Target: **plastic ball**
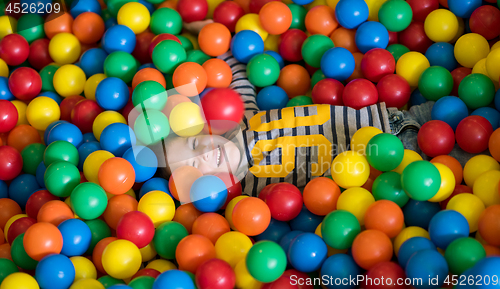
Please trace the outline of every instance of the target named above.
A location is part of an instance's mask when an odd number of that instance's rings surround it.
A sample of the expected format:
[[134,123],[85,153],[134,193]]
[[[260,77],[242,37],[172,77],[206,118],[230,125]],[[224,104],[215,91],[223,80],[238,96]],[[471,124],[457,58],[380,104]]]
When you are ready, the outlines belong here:
[[378,97],[379,95],[378,102],[385,102],[388,107],[393,107],[402,108],[407,104],[410,99],[411,95],[411,89],[407,81],[402,77],[398,75],[391,75],[384,76],[377,84]]
[[173,9],[167,8],[160,8],[153,13],[151,17],[150,28],[153,33],[157,35],[163,33],[169,33],[175,35],[180,34],[182,27],[182,19],[179,13]]
[[283,3],[273,1],[266,4],[260,9],[259,14],[259,19],[262,26],[267,32],[273,35],[279,35],[283,33],[289,29],[292,22],[292,13],[287,5]]
[[275,58],[269,55],[265,54],[261,54],[253,57],[250,61],[247,66],[247,73],[249,81],[254,85],[258,87],[265,87],[273,84],[278,80],[280,69],[279,65]]
[[445,96],[449,96],[453,88],[453,78],[450,72],[446,69],[442,67],[438,66],[431,66],[424,71],[421,76],[419,80],[418,86],[419,90],[426,99],[430,100],[435,101]]
[[387,200],[381,200],[376,202],[369,206],[364,217],[365,228],[369,229],[378,230],[386,234],[389,238],[393,238],[397,236],[403,228],[404,223],[404,219],[403,212],[399,206],[395,203],[391,201]]
[[365,53],[372,49],[377,48],[385,49],[389,43],[389,34],[386,27],[380,23],[372,21],[368,21],[360,25],[356,31],[355,41],[357,46],[361,53]]
[[350,77],[353,72],[354,72],[355,64],[354,58],[351,52],[344,48],[338,47],[330,49],[324,53],[321,59],[321,69],[324,74],[327,78],[331,78],[335,79],[339,81],[343,81]]
[[153,51],[152,58],[153,62],[160,71],[164,73],[172,73],[181,63],[185,61],[187,57],[185,49],[178,43],[172,40],[165,40],[156,45]]
[[390,261],[393,254],[393,247],[391,241],[387,235],[377,230],[372,230],[368,229],[358,234],[354,240],[352,247],[352,256],[357,264],[364,269],[368,270],[378,263],[383,262]]
[[41,207],[37,216],[37,220],[40,224],[40,222],[45,222],[53,224],[57,226],[62,222],[66,220],[74,218],[74,214],[72,210],[68,204],[59,200],[54,201],[50,201],[46,203]]
[[1,284],[0,288],[3,289],[40,289],[39,285],[35,279],[35,278],[28,274],[27,273],[15,272],[6,277]]
[[424,55],[418,52],[413,51],[403,55],[399,60],[396,65],[396,73],[407,80],[410,86],[414,87],[418,85],[418,80],[419,82],[420,77],[425,70],[430,67],[430,63]]
[[417,251],[408,261],[405,271],[407,278],[418,278],[427,279],[431,276],[435,276],[434,279],[437,284],[436,286],[442,286],[448,274],[449,267],[445,259],[438,251],[430,249],[424,249],[426,250]]
[[368,149],[366,152],[366,156],[369,164],[374,168],[381,171],[389,171],[394,169],[400,164],[403,159],[404,153],[404,149],[403,145],[399,139],[395,136],[391,134],[384,133],[382,134],[378,134],[371,138],[367,145]]
[[144,213],[150,217],[156,227],[158,227],[161,223],[172,220],[174,216],[175,211],[175,207],[173,199],[167,193],[159,191],[151,191],[143,196],[140,200],[138,206],[138,210]]
[[27,108],[26,113],[27,118],[31,125],[35,128],[39,130],[44,131],[50,123],[59,120],[60,114],[60,110],[57,102],[52,99],[48,97],[38,97],[30,102]]
[[168,270],[163,273],[157,277],[153,285],[152,289],[169,288],[167,289],[179,288],[194,289],[195,287],[194,282],[191,278],[188,272],[177,270]]
[[343,95],[344,87],[342,83],[337,80],[333,79],[323,79],[316,83],[313,88],[312,93],[312,99],[315,104],[343,105]]
[[485,155],[477,155],[468,160],[464,167],[464,172],[463,174],[465,183],[470,187],[473,187],[476,180],[480,175],[484,173],[489,171],[494,170],[500,171],[500,166],[498,162],[493,158],[489,156]]
[[198,95],[206,88],[207,82],[207,77],[206,72],[201,65],[193,62],[187,62],[178,66],[175,70],[172,77],[172,81],[174,86],[179,93],[183,95],[189,96],[193,96]]
[[388,1],[382,4],[378,12],[378,18],[381,23],[390,31],[399,32],[407,28],[412,20],[413,16],[413,12],[411,7],[409,3],[392,0],[393,1]]
[[200,265],[196,273],[196,277],[195,278],[197,286],[201,289],[206,288],[212,288],[212,286],[222,289],[230,289],[234,288],[236,281],[236,277],[234,272],[230,265],[226,262],[222,260],[218,259],[211,259]]
[[302,272],[312,272],[318,270],[326,259],[327,257],[327,247],[324,241],[320,237],[313,233],[305,233],[301,234],[294,238],[290,245],[288,252],[288,257],[293,267],[298,270]]
[[497,161],[500,160],[500,151],[498,150],[499,146],[498,145],[500,142],[500,130],[496,129],[490,137],[489,144],[489,149],[490,153]]
[[231,42],[230,49],[234,57],[240,62],[244,63],[248,63],[253,56],[260,54],[264,52],[264,43],[262,39],[258,33],[251,30],[243,30],[235,34]]
[[73,22],[72,29],[73,34],[75,35],[82,44],[93,44],[99,41],[105,32],[105,24],[103,20],[100,15],[93,12],[84,12],[77,16]]
[[42,81],[40,76],[34,69],[27,67],[20,67],[11,73],[8,83],[9,89],[14,96],[18,99],[27,101],[32,99],[37,96],[40,92],[42,87]]
[[493,132],[493,128],[487,119],[481,116],[474,115],[465,118],[461,121],[457,127],[456,132],[456,136],[457,144],[465,151],[471,153],[478,153],[482,152],[488,148],[488,142],[490,137]]
[[338,23],[343,27],[348,29],[352,29],[357,28],[361,24],[367,20],[369,15],[369,11],[368,6],[365,1],[361,1],[357,0],[353,1],[347,0],[340,0],[337,4],[335,8],[335,15]]
[[142,258],[138,247],[131,242],[127,240],[116,240],[107,245],[103,252],[102,258],[102,262],[104,270],[111,276],[118,279],[123,279],[132,277],[140,268]]
[[490,48],[488,43],[486,39],[482,36],[478,34],[474,33],[469,33],[460,37],[455,44],[454,52],[456,60],[463,66],[469,68],[473,68],[476,63],[480,60],[486,58],[490,52]]
[[371,82],[365,79],[355,79],[347,84],[343,92],[343,101],[344,105],[352,108],[358,110],[364,107],[376,104],[378,100],[378,92],[375,85]]
[[148,27],[150,23],[150,14],[147,8],[143,4],[134,2],[129,2],[122,6],[118,12],[117,16],[117,20],[119,25],[123,25],[128,27],[136,34],[144,32]]
[[339,26],[335,17],[335,13],[334,9],[326,5],[317,5],[319,6],[312,7],[307,14],[305,19],[305,23],[307,31],[312,34],[321,34],[326,36],[330,36],[334,30]]
[[360,153],[360,154],[365,155],[367,146],[369,141],[376,135],[383,133],[380,129],[374,127],[368,126],[369,127],[365,127],[361,128],[355,132],[351,139],[351,143],[350,144],[353,151]]
[[62,66],[55,72],[53,81],[54,83],[54,87],[58,94],[65,97],[82,94],[86,80],[85,74],[82,69],[75,65],[68,64]]
[[100,186],[90,182],[86,182],[78,185],[73,191],[71,195],[71,202],[74,212],[80,217],[85,220],[91,220],[101,216],[104,212],[108,203],[108,200],[105,191]]
[[469,225],[466,218],[458,212],[453,210],[443,210],[445,211],[438,212],[431,220],[429,224],[429,231],[430,237],[434,244],[438,247],[442,249],[446,249],[449,244],[455,240],[462,237],[468,237],[469,233]]
[[441,155],[446,155],[450,153],[454,147],[455,143],[455,136],[452,128],[446,123],[442,121],[438,120],[432,120],[432,121],[425,123],[419,131],[418,136],[418,143],[421,150],[427,155],[431,157],[435,157]]
[[361,70],[364,77],[373,82],[379,82],[383,77],[394,73],[396,65],[394,58],[387,50],[379,48],[375,48],[366,52],[362,59],[361,64]]
[[446,123],[454,130],[462,120],[468,116],[468,112],[467,105],[459,98],[452,96],[446,96],[441,98],[434,104],[431,112],[431,116],[433,120],[437,120],[442,121]]
[[310,88],[311,83],[310,81],[310,77],[307,71],[304,67],[297,64],[289,64],[282,69],[276,85],[285,90],[286,93],[290,99],[294,97],[306,94]]
[[285,107],[289,99],[285,91],[280,87],[274,85],[268,86],[259,91],[256,98],[257,105],[260,110],[264,110],[281,109]]
[[211,242],[215,245],[218,239],[224,234],[230,231],[230,227],[228,221],[222,216],[218,214],[214,213],[203,213],[196,218],[192,225],[192,230],[193,234],[202,235],[210,239]]
[[[361,269],[355,262],[352,256],[345,254],[340,253],[330,256],[324,263],[321,269],[320,274],[322,278],[327,278],[327,280],[333,279],[334,280],[340,280],[344,278],[356,278],[361,273]],[[329,285],[324,287],[331,289],[335,288],[335,284],[327,284]],[[350,284],[352,285],[342,286],[345,288],[352,289],[357,286]]]
[[476,109],[482,107],[488,106],[494,99],[495,88],[493,83],[486,75],[474,73],[467,76],[462,80],[458,88],[458,95],[470,109]]
[[458,64],[454,56],[454,49],[453,45],[445,42],[439,42],[431,45],[427,50],[425,54],[426,57],[429,61],[431,66],[440,66],[450,71],[450,72],[457,68]]
[[99,150],[101,146],[105,150],[111,152],[114,156],[120,157],[130,148],[135,145],[136,141],[135,135],[128,126],[122,123],[113,123],[104,129],[101,135],[100,141],[100,145]]
[[[256,13],[249,13],[247,14],[242,16],[237,22],[235,28],[235,32],[238,33],[242,31],[253,31],[258,34],[260,38],[264,41],[266,40],[269,35],[269,34],[262,26],[259,19],[259,15]],[[259,11],[254,11],[257,12]]]
[[410,259],[413,254],[419,251],[426,250],[437,250],[436,246],[429,239],[422,237],[412,237],[405,241],[400,247],[398,253],[398,262],[403,269],[405,269],[409,259]]
[[482,5],[482,1],[476,0],[469,1],[457,0],[449,0],[448,3],[448,7],[450,11],[458,17],[465,18],[470,18],[473,12]]
[[148,215],[139,211],[127,212],[129,213],[124,214],[118,223],[116,228],[117,232],[117,238],[122,239],[128,240],[135,244],[139,249],[146,247],[153,239],[154,235],[154,225]]
[[5,61],[6,64],[12,66],[17,66],[21,64],[27,60],[29,55],[29,44],[27,40],[22,36],[18,34],[11,34],[3,37],[0,43],[0,58]]
[[221,59],[211,59],[207,61],[201,66],[206,70],[207,76],[207,87],[212,88],[226,88],[230,86],[232,79],[232,74],[231,67]]
[[483,107],[478,109],[477,109],[470,114],[473,115],[477,115],[481,116],[485,118],[489,121],[495,131],[499,127],[500,123],[500,112],[490,107]]
[[63,161],[58,161],[60,162],[55,162],[48,166],[45,172],[44,177],[44,181],[45,185],[51,194],[61,197],[69,197],[72,191],[81,181],[80,174],[77,167],[73,164]]
[[136,37],[134,31],[128,27],[124,25],[115,25],[106,30],[102,38],[102,46],[106,52],[110,54],[117,51],[121,51],[129,53],[132,53],[136,45]]
[[60,254],[63,244],[62,236],[60,232],[55,225],[48,223],[43,222],[39,222],[39,223],[32,225],[26,232],[23,239],[23,244],[27,254],[35,260],[39,261],[48,255],[53,254]]
[[72,164],[77,166],[79,159],[78,151],[74,145],[68,142],[64,141],[55,141],[48,146],[45,150],[43,158],[44,163],[46,167],[47,167],[54,163],[64,161],[70,162]]
[[0,117],[1,121],[0,122],[1,126],[0,131],[2,133],[8,132],[14,128],[17,124],[18,120],[18,112],[16,108],[10,101],[3,99],[1,100],[0,101]]
[[458,31],[459,27],[459,23],[456,16],[453,13],[446,9],[436,9],[429,13],[429,14],[425,19],[424,25],[425,29],[425,33],[432,41],[437,42],[449,42],[454,39]]
[[496,218],[500,215],[500,205],[492,205],[485,209],[480,216],[478,226],[478,232],[485,241],[489,244],[495,246],[500,243],[497,238],[500,233],[500,227],[498,223]]
[[116,77],[122,79],[126,83],[131,82],[133,78],[137,71],[138,64],[135,58],[130,54],[126,52],[122,51],[115,51],[108,56],[104,62],[104,72],[107,77]]
[[461,238],[452,242],[447,248],[445,252],[445,257],[449,265],[451,273],[456,274],[461,274],[467,270],[473,267],[478,262],[482,259],[486,257],[486,252],[484,247],[476,240],[472,238]]
[[[486,59],[486,67],[488,74],[491,79],[495,81],[500,78],[500,70],[496,65],[495,67],[495,63],[499,61],[500,57],[500,51],[497,50],[499,49],[494,49],[488,55]],[[497,107],[498,109],[498,104]]]
[[243,199],[237,203],[233,210],[232,216],[232,220],[234,225],[237,230],[249,236],[254,236],[263,233],[268,226],[271,220],[271,213],[269,207],[261,200],[257,198],[251,198]]
[[108,77],[99,82],[96,88],[95,97],[97,102],[103,109],[108,110],[114,110],[116,111],[121,109],[125,106],[129,99],[129,91],[127,85],[121,79],[114,77]]
[[470,17],[469,24],[471,32],[480,34],[488,40],[494,39],[496,37],[500,35],[500,24],[499,20],[500,14],[500,10],[495,7],[489,5],[486,5],[476,8]]
[[223,181],[219,178],[215,176],[204,176],[199,178],[192,184],[190,192],[190,199],[198,210],[202,212],[214,212],[221,208],[225,202],[227,197],[227,188]]
[[49,53],[51,58],[57,63],[61,65],[67,64],[71,64],[77,61],[80,56],[81,52],[81,46],[79,41],[77,37],[70,33],[59,33],[53,37],[50,41],[49,48]]
[[125,193],[132,188],[135,180],[135,172],[133,167],[128,161],[120,157],[116,157],[105,160],[102,164],[99,169],[98,176],[98,180],[101,187],[107,192],[114,195],[119,195]]
[[181,240],[178,244],[176,249],[175,256],[177,261],[179,265],[179,269],[195,273],[199,267],[201,265],[208,260],[215,258],[215,249],[213,244],[207,237],[200,235],[189,235]]
[[337,208],[337,201],[340,195],[340,190],[338,186],[334,181],[328,178],[320,177],[314,179],[309,182],[304,189],[303,195],[304,203],[308,210],[317,215],[323,216],[333,211]]
[[367,180],[369,176],[370,172],[369,168],[369,164],[365,157],[358,152],[350,151],[346,151],[336,156],[331,165],[332,171],[332,178],[340,187],[347,188],[362,186]]
[[75,269],[69,258],[63,255],[49,255],[40,261],[37,266],[36,273],[36,277],[37,281],[42,288],[67,288],[73,283],[75,276]]
[[58,229],[60,230],[63,237],[63,247],[61,253],[62,254],[69,257],[82,255],[86,252],[90,245],[91,239],[91,232],[89,228],[83,221],[76,219],[69,219],[59,224]]
[[344,210],[349,212],[353,214],[358,220],[360,225],[364,225],[364,217],[369,206],[375,202],[374,198],[369,192],[369,191],[363,188],[349,188],[340,195],[337,202],[337,210]]
[[401,176],[401,181],[403,188],[410,198],[419,201],[427,201],[436,195],[441,185],[441,178],[438,169],[431,163],[427,161],[415,161],[407,166],[404,170]]
[[36,218],[40,209],[43,205],[49,201],[54,200],[58,200],[58,197],[55,196],[50,193],[46,190],[39,190],[35,192],[29,197],[29,198],[26,204],[26,213],[29,217],[34,218]]
[[286,266],[286,255],[282,248],[276,243],[269,241],[262,241],[255,244],[249,251],[246,257],[246,265],[251,276],[261,282],[273,282],[281,276],[285,270]]

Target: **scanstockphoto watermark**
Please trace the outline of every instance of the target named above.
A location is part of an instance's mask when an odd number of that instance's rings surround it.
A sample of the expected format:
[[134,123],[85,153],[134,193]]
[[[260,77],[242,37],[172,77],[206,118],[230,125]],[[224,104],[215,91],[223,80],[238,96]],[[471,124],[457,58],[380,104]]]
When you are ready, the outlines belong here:
[[364,275],[352,275],[348,277],[340,278],[332,277],[334,276],[325,275],[315,278],[301,278],[296,275],[290,275],[290,284],[294,286],[297,285],[304,286],[302,285],[315,286],[323,285],[326,286],[354,286],[362,288],[365,286],[395,286],[393,285],[402,286],[402,285],[409,286],[421,286],[425,284],[434,285],[440,284],[438,276],[432,277],[430,275],[428,280],[423,280],[423,278],[387,278],[383,277],[377,278],[371,278]]

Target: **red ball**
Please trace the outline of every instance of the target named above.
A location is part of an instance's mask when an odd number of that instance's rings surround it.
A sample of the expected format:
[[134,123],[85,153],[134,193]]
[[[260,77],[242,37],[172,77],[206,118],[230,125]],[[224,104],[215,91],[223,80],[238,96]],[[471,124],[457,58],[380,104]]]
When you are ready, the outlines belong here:
[[214,88],[204,95],[204,96],[201,100],[201,104],[207,123],[210,127],[212,133],[218,134],[222,134],[235,127],[239,124],[243,117],[244,111],[244,105],[238,92],[230,88]]
[[132,280],[138,277],[143,276],[147,276],[152,277],[156,279],[156,278],[162,273],[157,270],[150,268],[145,268],[140,270],[130,279]]
[[18,112],[14,104],[7,100],[1,99],[0,102],[0,133],[3,133],[8,132],[13,129],[17,125],[18,119]]
[[271,189],[278,183],[272,183],[268,185],[267,185],[262,189],[258,195],[258,199],[259,198],[265,202],[267,197],[271,191]]
[[42,81],[40,76],[37,71],[31,68],[27,67],[20,67],[15,70],[10,76],[8,82],[9,89],[15,97],[21,100],[30,100],[36,97],[40,93],[42,86]]
[[30,47],[30,51],[29,55],[28,60],[32,67],[38,70],[40,70],[47,65],[52,63],[53,61],[49,53],[48,49],[50,41],[49,39],[44,38],[42,39],[38,39],[31,43]]
[[213,18],[214,22],[220,23],[226,26],[231,32],[235,32],[235,27],[237,22],[245,13],[243,8],[239,4],[234,1],[224,1],[218,5],[215,9],[213,14]]
[[71,122],[71,112],[78,102],[85,100],[86,98],[80,95],[73,95],[75,96],[70,96],[65,98],[61,101],[60,108],[61,113],[60,120]]
[[153,51],[157,44],[158,45],[161,41],[168,40],[173,40],[177,42],[182,45],[181,41],[174,35],[166,33],[164,33],[158,35],[152,39],[148,49],[149,55],[151,59],[153,52]]
[[343,96],[344,86],[339,80],[331,79],[327,78],[317,82],[312,91],[312,97],[313,103],[318,104],[327,104],[341,106],[343,105]]
[[[291,278],[292,275],[298,279],[303,280],[308,280],[306,279],[310,277],[306,273],[293,269],[289,269],[285,271],[282,276],[287,276]],[[310,284],[306,284],[306,282],[305,281],[302,285],[297,283],[298,289],[314,289],[314,285]]]
[[395,70],[396,63],[394,58],[390,52],[384,49],[379,48],[375,48],[365,53],[361,61],[361,70],[365,78],[373,82],[377,82],[385,76],[388,75],[393,74]]
[[355,79],[347,84],[344,90],[343,97],[344,106],[345,105],[358,110],[364,107],[376,104],[378,101],[378,92],[376,87],[373,83],[368,80],[364,79]]
[[26,213],[29,217],[37,219],[38,213],[41,207],[46,203],[53,200],[59,200],[59,198],[53,195],[47,190],[39,190],[35,192],[28,198],[26,205]]
[[221,209],[225,209],[225,208],[230,201],[236,197],[242,195],[242,188],[241,184],[237,178],[233,175],[229,173],[218,173],[214,175],[218,177],[225,183],[225,184],[227,188],[227,193],[228,191],[227,198],[225,203],[221,208]]
[[424,22],[414,21],[404,30],[399,33],[399,43],[405,46],[412,51],[416,51],[425,54],[426,50],[434,43],[427,36],[424,29]]
[[402,77],[396,74],[392,74],[384,77],[378,82],[377,87],[378,94],[379,98],[379,102],[385,102],[387,107],[394,107],[401,108],[409,102],[411,94],[411,90],[410,86],[406,80]]
[[[363,288],[370,289],[404,289],[409,288],[408,285],[402,285],[398,285],[398,279],[403,280],[407,277],[406,276],[404,270],[397,264],[393,262],[380,262],[372,267],[366,272],[365,285]],[[381,282],[382,278],[385,282]],[[393,282],[386,282],[389,280]],[[387,284],[391,283],[391,285]]]
[[0,58],[4,60],[8,65],[13,66],[17,66],[21,64],[27,60],[30,52],[29,44],[26,39],[22,36],[18,34],[11,34],[4,37],[0,42]]
[[29,217],[25,217],[18,219],[12,223],[8,230],[7,235],[7,239],[8,243],[12,244],[12,243],[16,237],[26,232],[33,224],[37,223],[37,220],[33,218]]
[[127,240],[135,244],[139,249],[144,247],[148,245],[153,239],[155,231],[155,227],[150,217],[144,213],[139,211],[131,211],[122,216],[117,225],[116,232],[117,238]]
[[438,120],[431,120],[423,125],[419,130],[417,140],[420,148],[427,156],[431,157],[435,157],[441,155],[447,155],[451,152],[454,147],[455,143],[455,137],[453,129],[446,123],[442,121]]
[[141,64],[150,63],[152,62],[151,56],[149,52],[149,48],[151,43],[153,39],[156,35],[150,32],[146,31],[137,35],[136,36],[136,45],[132,54]]
[[265,201],[269,208],[271,212],[271,217],[279,221],[289,221],[293,219],[298,216],[302,208],[303,204],[303,200],[302,195],[299,189],[295,186],[291,184],[287,183],[279,183],[271,188],[269,193],[267,196]]
[[485,5],[476,9],[472,14],[469,20],[470,29],[474,33],[480,34],[488,40],[494,39],[500,35],[500,10],[493,6],[489,5]]
[[480,153],[488,149],[489,138],[493,132],[492,124],[485,118],[481,116],[472,115],[462,120],[458,125],[455,132],[456,140],[458,144],[464,151],[475,154]]
[[307,39],[307,35],[304,31],[297,29],[291,29],[283,33],[280,37],[280,43],[278,48],[281,56],[286,60],[292,62],[297,62],[303,59],[301,50],[303,42]]
[[236,276],[232,268],[226,261],[219,259],[214,258],[208,260],[203,263],[197,268],[195,278],[196,284],[199,289],[210,289],[214,288],[221,289],[234,289],[236,282]]
[[88,133],[93,131],[92,126],[93,128],[93,123],[95,119],[100,113],[104,111],[95,101],[88,99],[81,101],[75,105],[71,113],[71,122],[77,126],[81,130],[83,134]]
[[207,0],[179,0],[177,4],[177,10],[181,16],[184,22],[189,23],[196,21],[204,20],[207,15],[208,11],[208,5]]
[[[270,283],[266,283],[260,288],[263,289],[300,289],[298,282],[299,278],[295,278],[291,279],[291,277],[283,274],[282,276],[281,276],[276,280]],[[306,280],[308,279],[303,279]]]
[[453,87],[453,89],[450,95],[459,97],[458,96],[458,88],[461,82],[464,78],[472,73],[472,69],[464,67],[461,67],[454,69],[451,73],[454,82]]
[[397,32],[393,32],[389,31],[389,41],[388,45],[397,44],[399,40],[398,39],[398,34]]
[[439,9],[439,1],[437,0],[407,0],[407,2],[410,6],[412,10],[413,14],[413,20],[416,21],[424,22],[427,16],[433,11],[437,9]]
[[23,165],[23,160],[21,154],[14,148],[10,146],[5,145],[0,147],[0,180],[6,181],[11,180],[18,176],[21,173]]
[[268,3],[274,1],[278,1],[276,0],[250,0],[249,7],[250,13],[260,14],[259,13],[260,11],[263,6]]

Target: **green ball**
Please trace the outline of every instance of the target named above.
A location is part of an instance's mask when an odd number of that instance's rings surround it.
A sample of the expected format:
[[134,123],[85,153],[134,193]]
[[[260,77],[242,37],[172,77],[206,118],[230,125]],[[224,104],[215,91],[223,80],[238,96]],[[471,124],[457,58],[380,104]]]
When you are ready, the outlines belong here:
[[311,78],[311,89],[320,81],[324,79],[326,79],[326,77],[321,70],[322,69],[320,69],[315,72],[314,73]]
[[387,133],[383,133],[374,136],[368,143],[366,153],[366,157],[370,165],[374,168],[380,171],[390,171],[398,167],[402,161],[404,156],[404,147],[401,141],[397,136]]
[[23,159],[23,172],[34,175],[36,174],[36,170],[38,166],[43,160],[44,152],[46,148],[44,144],[38,143],[34,143],[27,146],[22,150],[21,155]]
[[457,239],[450,243],[446,249],[445,254],[445,258],[449,265],[450,272],[456,275],[460,275],[468,269],[473,267],[477,262],[486,257],[486,253],[484,248],[478,240],[468,237],[467,237]]
[[186,228],[181,224],[177,222],[173,221],[168,221],[163,223],[156,229],[153,241],[154,246],[158,254],[163,258],[173,260],[171,259],[175,259],[175,254],[178,243],[185,237],[189,234]]
[[104,62],[104,72],[107,77],[116,77],[122,79],[126,83],[131,82],[138,69],[138,64],[135,58],[130,54],[126,52],[122,51],[117,51],[108,55]]
[[15,263],[12,261],[8,259],[4,258],[0,258],[0,285],[5,278],[6,277],[13,273],[19,272],[19,271]]
[[133,289],[152,289],[153,285],[154,281],[155,283],[155,278],[154,278],[150,276],[142,276],[135,278],[127,285]]
[[72,144],[66,141],[55,141],[48,145],[45,150],[43,157],[43,162],[46,167],[50,166],[52,163],[57,162],[65,161],[70,163],[76,166],[79,162],[79,154],[77,148]]
[[84,221],[90,229],[91,231],[91,240],[90,245],[87,251],[86,251],[85,255],[92,255],[92,253],[94,249],[98,242],[105,238],[110,237],[112,236],[111,231],[109,227],[103,220],[99,219],[94,219],[92,220],[88,220]]
[[416,161],[409,164],[403,171],[401,178],[402,187],[409,197],[417,201],[427,201],[436,195],[440,188],[441,182],[441,177],[438,169],[433,164],[428,161]]
[[122,280],[114,278],[108,275],[104,275],[106,276],[103,276],[98,279],[97,280],[106,288],[110,287],[114,285],[118,285],[121,284],[125,285],[125,282]]
[[183,23],[180,14],[176,11],[170,8],[160,8],[151,15],[150,26],[152,32],[157,35],[164,33],[167,33],[175,35],[180,34],[182,27]]
[[146,146],[154,144],[164,139],[169,135],[170,131],[170,127],[169,122],[167,118],[163,112],[156,110],[147,110],[138,116],[134,124],[134,131],[138,140],[142,142]]
[[60,197],[66,197],[70,196],[75,187],[80,184],[81,178],[78,168],[74,165],[68,162],[55,162],[48,166],[45,172],[44,176],[44,180],[46,187],[49,192],[55,196]]
[[321,68],[321,59],[324,53],[328,50],[334,47],[333,41],[328,37],[324,35],[320,34],[316,34],[308,37],[303,43],[301,51],[304,61],[309,65],[316,68]]
[[410,24],[413,17],[413,13],[410,5],[406,1],[396,0],[390,0],[381,5],[378,14],[379,22],[383,24],[387,29],[389,31],[394,32],[398,32],[402,31],[407,28]]
[[361,231],[360,223],[356,217],[351,213],[347,211],[343,210],[337,210],[326,215],[321,225],[321,231],[322,237],[326,244],[333,248],[340,250],[347,249],[351,247],[353,242],[355,238]]
[[411,51],[405,46],[401,44],[391,44],[393,45],[389,45],[386,49],[388,51],[392,54],[396,62],[397,63],[400,57],[405,54]]
[[418,88],[421,93],[427,100],[436,101],[445,96],[449,96],[453,88],[454,83],[453,78],[451,74],[446,68],[439,66],[431,66],[424,71],[419,79]]
[[194,62],[199,64],[202,65],[211,58],[211,57],[204,53],[203,51],[199,50],[191,50],[186,52],[187,57],[186,62]]
[[176,36],[181,42],[183,48],[187,51],[193,50],[194,48],[194,46],[192,42],[187,37],[180,35],[176,35]]
[[308,105],[312,105],[313,103],[312,98],[308,96],[302,95],[300,96],[296,96],[289,100],[286,106],[287,107],[291,107]]
[[39,262],[35,260],[30,257],[26,252],[23,244],[23,240],[25,233],[21,234],[15,238],[11,245],[11,256],[14,263],[19,267],[26,270],[35,270],[38,263]]
[[154,4],[160,4],[164,2],[166,0],[145,0],[148,2]]
[[187,55],[185,50],[182,45],[175,41],[171,40],[165,40],[157,44],[153,50],[152,59],[155,66],[163,73],[173,73],[178,66],[182,63],[186,61]]
[[108,199],[105,190],[97,184],[89,182],[85,182],[80,184],[75,187],[71,194],[70,198],[73,210],[79,217],[85,220],[90,220],[95,219],[102,215],[106,208],[108,203]]
[[107,8],[113,17],[116,18],[119,10],[120,10],[121,7],[127,3],[132,2],[138,2],[138,0],[107,0],[106,7],[107,5]]
[[164,87],[159,83],[155,81],[145,81],[138,84],[134,90],[132,96],[132,100],[134,107],[140,106],[142,110],[148,109],[155,110],[162,110],[165,106],[167,102],[167,93]]
[[467,107],[471,109],[475,109],[486,106],[490,105],[494,98],[495,94],[495,87],[493,83],[489,77],[483,74],[474,73],[467,76],[462,80],[459,86],[458,91],[459,98],[463,100]]
[[272,282],[278,279],[285,271],[287,264],[287,258],[284,251],[280,245],[272,241],[260,241],[253,245],[248,252],[245,260],[248,271],[252,277],[261,282],[266,283]]
[[248,79],[252,84],[258,87],[264,87],[272,85],[278,80],[280,73],[280,67],[278,62],[273,56],[266,54],[260,54],[251,58],[246,68]]
[[289,28],[290,29],[298,29],[304,31],[306,30],[305,23],[305,18],[308,11],[305,7],[295,4],[290,4],[286,5],[288,6],[292,14],[292,22]]
[[19,19],[17,23],[17,33],[25,38],[30,44],[37,39],[41,39],[45,37],[44,26],[44,19],[40,16],[36,14],[23,14]]
[[100,14],[102,19],[103,19],[104,23],[105,22],[110,19],[114,18],[114,17],[111,13],[109,9],[105,8],[107,9],[102,9]]
[[402,187],[401,180],[401,175],[396,172],[384,172],[375,179],[372,186],[372,192],[374,197],[376,201],[383,200],[388,200],[396,203],[399,207],[403,207],[409,200],[408,196],[405,192]]
[[56,64],[50,64],[41,69],[39,73],[42,80],[42,91],[49,91],[56,92],[56,91],[53,85],[53,78],[55,73],[58,69],[60,66]]

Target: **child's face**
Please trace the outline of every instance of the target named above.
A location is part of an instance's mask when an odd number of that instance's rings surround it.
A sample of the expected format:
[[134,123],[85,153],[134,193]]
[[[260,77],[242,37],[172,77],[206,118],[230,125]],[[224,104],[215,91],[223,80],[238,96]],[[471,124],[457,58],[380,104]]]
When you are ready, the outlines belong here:
[[204,174],[213,174],[223,172],[232,172],[234,175],[238,168],[241,156],[240,151],[237,145],[225,138],[217,135],[198,135],[191,137],[178,137],[170,141],[166,147],[167,161],[172,172],[176,169],[183,166],[192,166],[199,169]]

